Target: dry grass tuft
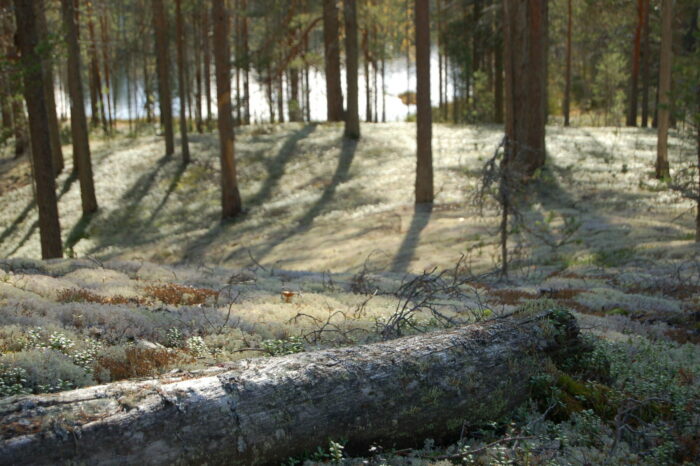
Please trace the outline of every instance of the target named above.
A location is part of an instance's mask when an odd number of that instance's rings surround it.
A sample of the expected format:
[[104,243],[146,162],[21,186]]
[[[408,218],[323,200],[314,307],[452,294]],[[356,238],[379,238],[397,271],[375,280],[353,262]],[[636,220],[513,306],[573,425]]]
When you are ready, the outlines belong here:
[[83,289],[73,288],[58,291],[57,301],[63,303],[86,302],[90,303],[120,305],[121,304],[144,304],[145,300],[142,298],[130,297],[128,298],[120,295],[112,296],[102,296]]
[[182,355],[177,352],[172,350],[156,348],[156,349],[147,348],[129,347],[124,350],[123,354],[112,355],[99,357],[96,364],[97,371],[106,370],[109,374],[112,381],[127,379],[137,377],[144,377],[153,376],[163,372],[168,369],[174,364],[183,360]]
[[214,290],[174,284],[165,284],[161,285],[152,285],[145,288],[146,295],[168,305],[201,305],[205,304],[208,298],[218,298],[220,292]]

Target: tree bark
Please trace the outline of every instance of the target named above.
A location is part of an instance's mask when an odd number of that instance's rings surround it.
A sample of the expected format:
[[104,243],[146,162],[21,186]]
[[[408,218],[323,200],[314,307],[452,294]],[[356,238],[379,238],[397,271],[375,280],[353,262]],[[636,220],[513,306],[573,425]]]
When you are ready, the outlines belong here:
[[572,29],[573,25],[572,10],[572,0],[567,0],[567,26],[566,49],[565,87],[563,104],[564,124],[565,127],[570,126],[570,104],[571,82],[571,72],[572,50]]
[[71,128],[74,164],[80,181],[82,208],[83,215],[87,215],[96,211],[98,207],[95,192],[88,134],[88,126],[85,113],[83,93],[80,70],[82,69],[81,64],[80,50],[77,33],[77,25],[75,21],[75,13],[73,0],[61,0],[63,23],[67,45],[68,57],[68,84],[70,97],[71,115]]
[[202,33],[203,47],[202,45],[203,59],[204,85],[204,89],[207,113],[207,127],[209,128],[211,124],[212,114],[211,87],[211,58],[209,32],[209,10],[205,7],[202,17]]
[[360,139],[360,134],[358,88],[358,48],[357,25],[356,0],[344,0],[345,37],[346,59],[346,75],[347,99],[347,107],[345,117],[345,124],[344,137],[351,139]]
[[547,0],[504,0],[505,57],[506,93],[506,135],[513,168],[525,178],[531,177],[545,162],[546,85],[546,50]]
[[645,19],[645,0],[637,0],[637,23],[634,36],[632,58],[631,60],[632,66],[630,81],[629,106],[627,116],[626,125],[632,127],[637,126],[638,102],[638,86],[640,66],[641,45],[642,35]]
[[[43,81],[46,105],[47,116],[49,124],[49,134],[54,175],[57,176],[63,171],[64,163],[60,138],[60,129],[56,109],[54,86],[54,80],[52,58],[50,52],[45,51],[42,60]],[[47,43],[48,39],[48,29],[44,9],[46,3],[42,0],[34,0],[36,3],[36,10],[37,15],[36,20],[40,42]]]
[[62,257],[62,246],[54,175],[52,165],[52,156],[49,124],[45,94],[44,75],[42,69],[42,58],[39,54],[40,36],[37,14],[38,2],[28,2],[24,0],[14,0],[15,14],[17,29],[16,35],[17,45],[21,55],[21,64],[23,71],[24,94],[29,114],[29,128],[31,137],[34,180],[36,189],[36,200],[38,208],[40,239],[43,259]]
[[244,77],[244,81],[243,85],[244,89],[244,103],[245,107],[244,116],[244,124],[248,125],[251,124],[250,111],[250,56],[248,30],[248,5],[247,0],[242,0],[242,5],[243,13],[241,30],[243,53]]
[[185,42],[184,34],[185,36],[181,7],[181,0],[175,0],[176,12],[176,36],[177,56],[178,78],[178,85],[180,106],[179,125],[180,129],[182,160],[183,164],[189,164],[190,158],[187,129],[186,98],[187,100],[187,81],[185,77],[185,65],[186,61],[184,41]]
[[14,397],[0,401],[0,456],[5,463],[18,465],[77,464],[276,464],[326,445],[329,440],[346,439],[348,450],[363,454],[374,441],[386,447],[415,446],[428,437],[438,439],[458,435],[464,425],[477,425],[492,421],[511,411],[527,399],[529,379],[551,360],[581,349],[574,317],[558,313],[546,312],[481,323],[452,330],[397,339],[389,342],[295,354],[281,357],[249,359],[197,374],[167,379],[116,383],[52,395]]
[[434,197],[432,155],[432,119],[430,75],[430,5],[429,0],[415,0],[415,27],[416,41],[417,107],[417,160],[415,190],[415,204],[432,203]]
[[220,148],[222,203],[222,219],[232,218],[241,212],[242,208],[241,199],[237,183],[237,178],[234,148],[234,128],[232,114],[231,89],[230,48],[228,40],[230,27],[228,15],[224,3],[219,0],[212,0],[212,20],[214,28],[213,39],[218,109],[218,125]]
[[661,10],[662,14],[662,31],[659,76],[658,102],[658,135],[657,144],[656,179],[666,179],[670,177],[668,154],[668,134],[670,119],[670,100],[673,32],[672,30],[673,14],[673,0],[662,0]]
[[164,8],[162,0],[152,0],[153,18],[153,25],[155,34],[157,73],[160,115],[161,123],[164,129],[166,146],[166,155],[172,155],[174,152],[174,136],[172,110],[172,102],[170,84],[170,77],[167,31],[167,23],[166,12]]
[[644,16],[643,35],[641,58],[642,90],[642,120],[641,124],[644,128],[648,127],[649,113],[649,100],[651,51],[650,46],[650,27],[649,20],[650,16],[651,0],[645,0]]
[[341,83],[340,60],[339,29],[338,11],[336,5],[336,0],[323,0],[323,25],[326,87],[327,103],[327,121],[343,121],[343,99]]

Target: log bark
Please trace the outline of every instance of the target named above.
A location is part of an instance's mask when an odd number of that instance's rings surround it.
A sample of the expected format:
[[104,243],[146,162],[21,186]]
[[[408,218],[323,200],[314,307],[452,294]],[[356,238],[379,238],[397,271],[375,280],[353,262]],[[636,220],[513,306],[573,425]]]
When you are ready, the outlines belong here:
[[276,464],[342,438],[348,440],[347,449],[356,453],[375,442],[387,447],[420,443],[427,437],[440,439],[459,433],[464,423],[474,425],[499,418],[528,397],[528,380],[552,357],[579,350],[575,319],[566,313],[547,311],[485,322],[451,330],[402,338],[388,342],[296,354],[282,357],[249,359],[193,375],[134,382],[124,382],[49,395],[11,397],[0,402],[0,464],[31,464]]

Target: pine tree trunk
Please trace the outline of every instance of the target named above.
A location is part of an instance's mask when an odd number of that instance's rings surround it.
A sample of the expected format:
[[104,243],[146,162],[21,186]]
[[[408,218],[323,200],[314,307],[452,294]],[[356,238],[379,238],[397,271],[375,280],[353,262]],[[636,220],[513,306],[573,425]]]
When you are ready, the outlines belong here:
[[21,65],[23,69],[24,93],[29,115],[29,128],[31,136],[34,179],[36,190],[36,200],[39,216],[39,226],[42,258],[46,259],[62,257],[62,246],[54,175],[52,165],[52,157],[49,123],[44,81],[45,77],[42,70],[42,59],[38,51],[41,36],[40,27],[37,19],[40,2],[28,2],[24,0],[14,0],[15,14],[17,28],[16,37],[18,47],[21,53]]
[[360,139],[358,80],[358,48],[357,25],[356,0],[344,0],[345,37],[346,59],[346,75],[347,99],[347,107],[345,117],[345,124],[344,137],[352,139]]
[[[45,52],[45,54],[42,58],[42,63],[43,81],[47,114],[49,125],[49,134],[52,158],[52,164],[54,175],[57,176],[63,171],[64,163],[60,138],[60,128],[56,110],[55,94],[54,89],[54,79],[52,59],[49,53]],[[37,15],[36,20],[40,42],[46,43],[48,38],[48,31],[44,9],[45,5],[44,0],[33,0],[36,4],[36,11]]]
[[372,107],[370,77],[370,60],[368,27],[366,26],[363,30],[362,37],[363,63],[364,67],[365,87],[365,122],[372,122]]
[[245,107],[244,118],[244,123],[247,125],[251,124],[250,99],[250,57],[248,31],[248,5],[247,0],[242,0],[243,15],[242,30],[241,29],[242,38],[244,71],[244,103]]
[[159,100],[159,104],[161,119],[161,123],[164,129],[166,146],[166,155],[172,155],[174,152],[174,135],[172,109],[172,103],[170,83],[170,73],[167,32],[167,21],[166,12],[163,5],[163,0],[152,0],[153,16],[153,25],[155,34],[157,73]]
[[649,117],[649,100],[651,51],[650,46],[650,26],[649,21],[651,4],[651,0],[645,0],[643,34],[643,39],[641,55],[642,62],[641,66],[642,82],[642,127],[648,127]]
[[323,0],[323,23],[325,67],[326,88],[327,102],[327,121],[343,121],[343,97],[341,83],[340,60],[339,27],[338,11],[336,5],[336,0]]
[[68,83],[71,106],[71,132],[72,136],[74,167],[78,174],[80,184],[83,215],[88,215],[96,211],[98,207],[95,192],[88,134],[88,125],[85,113],[83,92],[81,79],[81,59],[77,33],[78,28],[75,22],[74,0],[61,0],[63,24],[67,44],[68,58]]
[[213,38],[218,110],[218,127],[220,147],[222,201],[222,219],[232,218],[241,212],[242,208],[240,193],[238,189],[234,148],[234,128],[232,116],[230,48],[228,40],[230,27],[229,18],[223,2],[219,0],[212,0],[212,8],[211,12],[214,31]]
[[518,172],[524,179],[531,177],[545,162],[546,83],[546,44],[547,0],[505,0],[504,26],[506,47],[505,53],[506,105],[506,134],[514,170]]
[[188,164],[190,161],[190,157],[187,130],[187,117],[186,110],[187,88],[187,82],[185,76],[185,66],[186,60],[184,43],[185,41],[184,34],[185,36],[181,7],[181,0],[175,0],[176,14],[176,36],[177,56],[178,78],[178,83],[180,107],[179,124],[180,129],[182,160],[183,164]]
[[194,38],[195,78],[195,121],[196,129],[199,134],[202,134],[204,130],[203,126],[202,91],[202,55],[201,51],[202,41],[202,35],[199,30],[202,22],[198,20],[200,12],[195,15],[195,21],[193,34]]
[[572,29],[573,25],[572,10],[572,0],[567,0],[567,25],[566,48],[565,86],[563,107],[564,121],[564,126],[566,127],[570,126],[570,105],[571,83],[571,72],[572,50]]
[[632,127],[637,127],[638,101],[638,86],[640,66],[641,43],[642,35],[645,19],[645,0],[637,0],[637,21],[633,43],[633,49],[631,61],[632,67],[630,80],[629,105],[627,116],[626,125]]
[[658,137],[657,144],[656,179],[666,179],[670,177],[668,154],[668,135],[670,120],[670,103],[672,54],[673,54],[672,48],[673,34],[672,28],[673,16],[673,0],[662,0],[661,10],[662,14],[662,30],[659,73],[658,106]]
[[329,441],[343,439],[350,454],[366,455],[372,443],[389,449],[421,445],[427,437],[437,440],[455,438],[463,428],[488,424],[511,412],[528,399],[530,379],[553,361],[582,350],[574,317],[548,312],[500,319],[446,331],[401,338],[387,342],[274,357],[249,359],[192,375],[135,382],[123,382],[50,395],[14,397],[0,405],[0,425],[4,434],[0,443],[0,454],[5,463],[19,465],[88,464],[244,464],[248,465],[277,464],[328,445]]
[[432,143],[432,113],[430,92],[431,88],[430,83],[430,5],[429,0],[415,0],[416,63],[417,85],[417,159],[415,189],[415,204],[432,203],[434,195],[433,188]]
[[209,20],[209,12],[208,8],[204,8],[202,19],[202,38],[203,44],[202,48],[203,55],[204,89],[207,113],[207,127],[210,127],[212,118],[211,80],[211,63],[210,42],[209,33],[210,29]]

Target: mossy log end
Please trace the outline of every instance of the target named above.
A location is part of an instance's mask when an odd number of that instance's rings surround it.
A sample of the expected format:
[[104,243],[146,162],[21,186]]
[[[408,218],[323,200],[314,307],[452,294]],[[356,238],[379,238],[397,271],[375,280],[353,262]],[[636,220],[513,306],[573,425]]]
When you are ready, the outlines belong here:
[[463,423],[476,424],[497,419],[528,398],[528,380],[552,356],[571,351],[579,342],[576,321],[566,312],[549,311],[515,316],[451,330],[407,337],[382,343],[302,353],[282,357],[249,359],[191,377],[115,383],[50,395],[13,397],[0,401],[0,464],[275,464],[328,444],[328,440],[345,439],[357,448],[377,442],[386,447],[458,432]]

